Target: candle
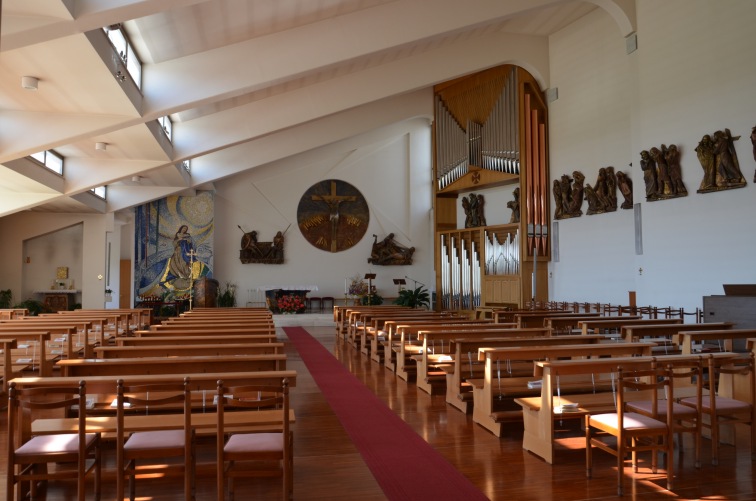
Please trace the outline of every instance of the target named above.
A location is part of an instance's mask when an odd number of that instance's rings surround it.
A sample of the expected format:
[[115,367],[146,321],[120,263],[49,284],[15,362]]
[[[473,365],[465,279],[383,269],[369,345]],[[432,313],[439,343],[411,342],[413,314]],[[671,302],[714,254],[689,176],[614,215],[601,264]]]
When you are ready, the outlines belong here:
[[344,287],[344,294],[347,295],[348,293],[348,286],[347,284],[348,280],[349,279],[345,278]]

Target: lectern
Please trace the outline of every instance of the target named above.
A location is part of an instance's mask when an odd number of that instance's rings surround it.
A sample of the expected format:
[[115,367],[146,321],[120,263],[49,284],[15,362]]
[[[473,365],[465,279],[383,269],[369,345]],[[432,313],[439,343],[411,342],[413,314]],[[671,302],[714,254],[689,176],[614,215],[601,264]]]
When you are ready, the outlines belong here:
[[193,286],[193,307],[217,307],[217,298],[219,286],[219,282],[214,279],[206,277],[202,277],[194,281]]

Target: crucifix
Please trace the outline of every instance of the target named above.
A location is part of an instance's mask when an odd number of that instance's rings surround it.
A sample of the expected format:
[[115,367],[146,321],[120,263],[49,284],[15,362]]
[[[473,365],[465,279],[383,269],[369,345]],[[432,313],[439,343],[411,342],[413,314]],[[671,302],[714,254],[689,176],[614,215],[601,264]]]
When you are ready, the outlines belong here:
[[330,211],[331,233],[331,252],[338,252],[337,242],[337,238],[339,218],[339,205],[343,202],[353,202],[357,200],[357,196],[341,196],[337,195],[336,181],[331,180],[331,185],[330,194],[324,195],[312,195],[312,200],[325,202]]

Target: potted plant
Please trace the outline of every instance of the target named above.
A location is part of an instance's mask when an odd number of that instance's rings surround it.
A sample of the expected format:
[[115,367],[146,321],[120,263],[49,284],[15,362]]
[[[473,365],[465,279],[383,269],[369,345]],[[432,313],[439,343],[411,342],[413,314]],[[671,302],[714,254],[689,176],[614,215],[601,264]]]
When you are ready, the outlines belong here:
[[420,286],[415,289],[404,289],[399,292],[399,296],[395,299],[394,304],[405,306],[412,308],[419,308],[428,307],[430,303],[430,296],[428,290],[421,286]]
[[10,288],[6,290],[0,290],[0,308],[5,309],[11,308],[12,302],[12,292]]
[[236,307],[236,299],[235,295],[236,285],[226,282],[224,290],[219,292],[217,299],[217,307]]
[[361,305],[381,305],[383,302],[383,298],[378,293],[374,292],[371,294],[362,296],[361,301]]

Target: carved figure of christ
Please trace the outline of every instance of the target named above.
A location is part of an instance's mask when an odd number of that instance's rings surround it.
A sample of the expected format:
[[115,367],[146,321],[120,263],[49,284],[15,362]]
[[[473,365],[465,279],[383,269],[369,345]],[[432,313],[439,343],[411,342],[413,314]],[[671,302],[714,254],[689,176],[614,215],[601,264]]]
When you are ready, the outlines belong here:
[[341,196],[336,194],[336,182],[331,180],[331,187],[330,194],[326,195],[312,195],[312,201],[321,201],[327,204],[330,212],[331,230],[331,252],[337,252],[337,239],[339,216],[339,206],[341,202],[353,202],[357,200],[357,196]]

